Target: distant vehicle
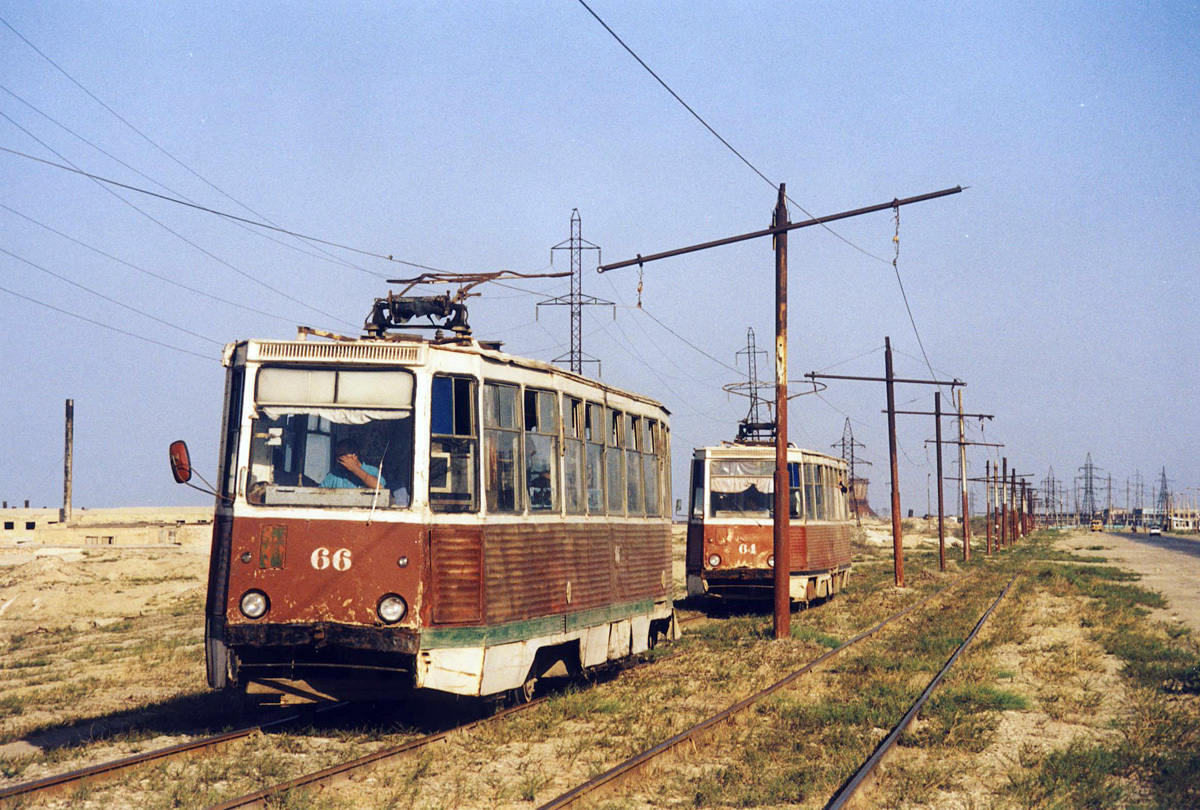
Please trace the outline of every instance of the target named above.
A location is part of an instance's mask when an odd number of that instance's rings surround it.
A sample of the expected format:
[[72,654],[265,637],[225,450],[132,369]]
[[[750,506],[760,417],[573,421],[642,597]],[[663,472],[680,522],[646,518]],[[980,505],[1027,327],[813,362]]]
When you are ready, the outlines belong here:
[[[736,442],[694,450],[692,470],[692,494],[687,539],[686,571],[689,597],[708,596],[736,600],[770,599],[773,594],[773,536],[774,446]],[[788,449],[790,524],[790,600],[807,604],[816,599],[830,597],[844,588],[851,568],[850,540],[854,524],[846,491],[847,465],[842,459],[792,447]]]
[[1103,524],[1101,520],[1096,519],[1091,521],[1090,527],[1090,531],[1095,532],[1099,532],[1103,530]]
[[1162,536],[1162,527],[1157,525],[1149,527],[1149,535],[1153,536],[1155,535]]

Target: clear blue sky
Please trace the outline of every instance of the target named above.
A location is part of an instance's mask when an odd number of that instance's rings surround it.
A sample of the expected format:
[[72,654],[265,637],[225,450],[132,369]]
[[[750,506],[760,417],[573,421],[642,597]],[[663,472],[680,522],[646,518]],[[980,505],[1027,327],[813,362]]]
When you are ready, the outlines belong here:
[[[1114,501],[1123,506],[1125,477],[1166,469],[1176,491],[1200,485],[1197,267],[1200,262],[1200,11],[1196,3],[632,4],[597,0],[591,6],[711,125],[812,214],[829,213],[961,184],[967,193],[901,210],[899,266],[928,356],[938,373],[966,379],[965,407],[998,415],[986,431],[1019,470],[1071,479],[1087,454],[1114,480]],[[249,217],[241,202],[280,226],[447,270],[542,270],[578,207],[585,235],[612,261],[767,226],[776,195],[663,90],[575,0],[521,3],[213,4],[16,2],[0,15],[91,92],[215,188],[185,170],[100,106],[9,30],[0,25],[0,111],[81,168],[137,185],[162,189],[45,119],[34,107],[179,195]],[[205,502],[169,480],[165,445],[186,437],[201,471],[215,468],[222,380],[219,343],[253,337],[292,337],[296,323],[352,332],[401,266],[333,250],[369,273],[281,245],[206,214],[121,192],[177,236],[83,178],[0,153],[0,204],[136,266],[268,315],[217,302],[138,272],[0,208],[0,248],[179,328],[146,319],[0,252],[3,288],[203,356],[186,354],[102,329],[1,291],[0,497],[54,506],[61,501],[62,400],[76,400],[76,505],[101,506]],[[894,343],[900,375],[927,376],[891,267],[893,220],[887,212],[837,224],[835,231],[876,259],[815,228],[791,236],[791,377]],[[674,413],[675,491],[682,498],[690,448],[732,437],[746,406],[720,389],[737,377],[633,309],[586,313],[585,351],[602,359],[605,380],[660,398]],[[749,326],[768,347],[773,326],[771,245],[763,240],[646,266],[642,305],[697,347],[731,365]],[[828,450],[849,414],[870,461],[874,504],[887,504],[883,386],[835,382],[822,396],[794,399],[790,413],[795,443]],[[477,336],[504,338],[510,351],[550,360],[566,351],[566,310],[533,311],[537,297],[500,289],[471,308]],[[931,420],[901,420],[903,507],[925,512]],[[586,273],[583,292],[633,305],[637,272]],[[0,117],[0,146],[56,160],[43,144]],[[837,366],[840,373],[881,374],[881,351]],[[912,409],[932,406],[930,390],[904,388],[897,399]],[[969,471],[981,475],[987,452],[973,450]],[[540,283],[546,296],[564,292],[565,282]]]

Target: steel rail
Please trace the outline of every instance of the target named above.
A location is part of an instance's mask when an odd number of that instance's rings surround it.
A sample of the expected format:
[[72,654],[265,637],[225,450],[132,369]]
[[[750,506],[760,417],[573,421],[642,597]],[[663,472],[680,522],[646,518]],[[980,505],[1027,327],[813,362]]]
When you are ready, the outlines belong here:
[[814,668],[861,641],[869,638],[884,627],[921,607],[931,600],[945,593],[975,575],[969,573],[862,632],[847,641],[819,656],[773,684],[680,733],[637,755],[615,766],[604,773],[564,793],[541,806],[536,810],[556,810],[574,805],[600,789],[613,784],[678,746],[723,723],[767,697],[792,683]]
[[[533,708],[551,699],[547,696],[504,709],[486,717],[436,733],[423,736],[395,746],[385,748],[367,755],[308,774],[211,806],[207,810],[234,810],[238,808],[267,807],[270,800],[301,788],[324,788],[336,783],[349,780],[360,771],[368,770],[388,760],[401,757],[447,739],[453,735],[471,730]],[[676,652],[659,658],[641,660],[618,668],[620,673],[672,658],[682,653]],[[692,621],[704,617],[696,616],[682,622]]]
[[[266,730],[293,723],[314,713],[310,711],[301,711],[263,723],[106,762],[65,773],[26,782],[0,790],[0,802],[16,799],[22,801],[34,796],[47,796],[66,789],[109,780],[131,769],[145,765],[205,751],[261,733]],[[316,713],[343,707],[343,703],[319,708]]]
[[852,801],[874,770],[890,751],[916,716],[956,661],[978,634],[984,624],[1007,594],[1019,575],[1019,570],[1012,577],[996,599],[980,618],[971,632],[950,657],[942,668],[889,734],[879,745],[853,776],[842,785],[826,806],[826,810],[839,810]]

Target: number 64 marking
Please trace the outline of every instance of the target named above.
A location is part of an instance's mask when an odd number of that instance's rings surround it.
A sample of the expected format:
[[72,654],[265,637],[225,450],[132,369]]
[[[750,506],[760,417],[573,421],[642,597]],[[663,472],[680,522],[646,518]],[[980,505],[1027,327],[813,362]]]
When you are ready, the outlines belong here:
[[318,547],[313,552],[310,559],[312,567],[317,570],[323,570],[331,566],[338,571],[348,570],[352,566],[351,549],[341,548],[330,553],[330,549],[323,547]]

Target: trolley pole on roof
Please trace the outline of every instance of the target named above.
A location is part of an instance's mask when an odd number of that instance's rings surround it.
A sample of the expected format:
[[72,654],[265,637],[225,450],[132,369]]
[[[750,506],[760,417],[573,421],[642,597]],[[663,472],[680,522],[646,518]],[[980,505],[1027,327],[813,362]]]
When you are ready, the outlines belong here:
[[774,637],[778,639],[790,636],[790,557],[788,504],[790,497],[786,454],[787,446],[786,416],[787,394],[786,274],[787,270],[786,234],[790,231],[879,211],[898,208],[903,205],[926,201],[962,192],[961,186],[833,214],[791,223],[787,217],[785,186],[780,184],[771,228],[706,242],[599,266],[600,273],[667,258],[767,236],[775,237],[776,307],[776,459],[773,528],[775,561],[774,576]]

